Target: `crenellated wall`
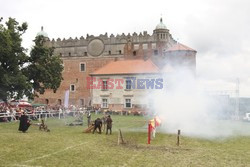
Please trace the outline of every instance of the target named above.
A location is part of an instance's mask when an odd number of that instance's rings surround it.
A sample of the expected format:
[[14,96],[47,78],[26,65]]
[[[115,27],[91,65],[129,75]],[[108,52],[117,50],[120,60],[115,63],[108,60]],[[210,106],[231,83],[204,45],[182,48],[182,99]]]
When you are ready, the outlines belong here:
[[[47,46],[55,47],[55,54],[60,55],[63,57],[120,57],[124,57],[122,56],[133,58],[136,56],[140,57],[145,56],[150,56],[152,52],[151,50],[162,50],[161,48],[167,49],[169,47],[175,44],[176,42],[168,32],[164,34],[165,39],[159,39],[156,30],[151,36],[146,31],[138,34],[134,32],[132,35],[130,33],[126,35],[123,32],[120,36],[119,34],[115,36],[112,33],[109,37],[107,33],[98,36],[88,35],[84,38],[82,35],[79,39],[77,37],[73,39],[71,36],[69,39],[59,39],[61,38],[49,40],[47,42]],[[136,53],[136,55],[133,54],[134,50]],[[163,52],[159,52],[160,54]],[[130,45],[130,47],[127,46]]]

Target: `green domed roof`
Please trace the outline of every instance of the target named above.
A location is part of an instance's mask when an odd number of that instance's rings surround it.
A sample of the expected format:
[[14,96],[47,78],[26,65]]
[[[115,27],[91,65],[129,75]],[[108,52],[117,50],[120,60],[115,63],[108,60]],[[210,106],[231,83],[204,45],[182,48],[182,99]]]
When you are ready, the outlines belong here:
[[167,26],[166,28],[165,23],[164,25],[161,17],[160,22],[156,27],[156,29],[167,29]]
[[37,36],[43,36],[47,38],[48,38],[48,34],[44,31],[43,30],[43,25],[41,28],[41,31],[37,33],[36,37]]

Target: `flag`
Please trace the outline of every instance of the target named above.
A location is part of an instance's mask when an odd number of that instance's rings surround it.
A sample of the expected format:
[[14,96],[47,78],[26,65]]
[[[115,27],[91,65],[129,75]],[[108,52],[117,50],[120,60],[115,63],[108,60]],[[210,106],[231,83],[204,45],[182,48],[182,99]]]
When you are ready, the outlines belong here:
[[157,115],[154,119],[155,121],[155,126],[157,127],[161,125],[161,121]]
[[67,108],[68,108],[69,104],[69,90],[66,90],[65,92],[64,103],[64,107]]

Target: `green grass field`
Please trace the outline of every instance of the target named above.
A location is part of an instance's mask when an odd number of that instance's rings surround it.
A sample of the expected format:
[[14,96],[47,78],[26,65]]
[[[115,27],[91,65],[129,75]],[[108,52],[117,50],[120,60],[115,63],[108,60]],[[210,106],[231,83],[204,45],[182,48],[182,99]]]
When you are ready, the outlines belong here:
[[[17,131],[19,122],[5,123],[0,123],[0,166],[21,166],[25,167],[32,166],[83,166],[124,166],[122,167],[139,166],[175,166],[179,167],[184,166],[233,166],[250,166],[250,137],[235,137],[222,140],[209,140],[185,137],[181,136],[181,144],[178,148],[176,145],[176,135],[170,134],[165,134],[157,133],[156,138],[152,141],[151,145],[147,145],[147,130],[146,121],[143,117],[137,116],[111,116],[114,122],[112,135],[86,133],[82,133],[86,126],[86,116],[84,126],[65,126],[64,120],[52,119],[48,119],[47,124],[51,132],[43,132],[39,131],[37,126],[31,126],[26,134]],[[122,130],[124,138],[127,143],[123,145],[117,145],[118,133],[118,129]]]

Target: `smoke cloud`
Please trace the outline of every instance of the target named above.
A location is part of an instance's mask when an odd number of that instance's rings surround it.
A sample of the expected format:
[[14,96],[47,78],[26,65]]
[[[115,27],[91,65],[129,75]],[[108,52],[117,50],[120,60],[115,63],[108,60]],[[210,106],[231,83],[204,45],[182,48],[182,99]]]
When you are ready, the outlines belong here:
[[162,125],[160,130],[167,133],[176,133],[179,128],[181,130],[183,135],[189,136],[209,139],[224,138],[237,135],[250,135],[250,128],[249,124],[243,122],[235,121],[231,120],[234,113],[227,113],[227,106],[224,106],[222,102],[220,105],[221,99],[216,96],[212,96],[205,93],[202,88],[197,81],[194,73],[186,69],[182,69],[178,68],[175,72],[163,75],[164,81],[164,90],[159,91],[155,91],[153,95],[150,93],[150,99],[153,99],[152,111],[159,116],[162,121]]

